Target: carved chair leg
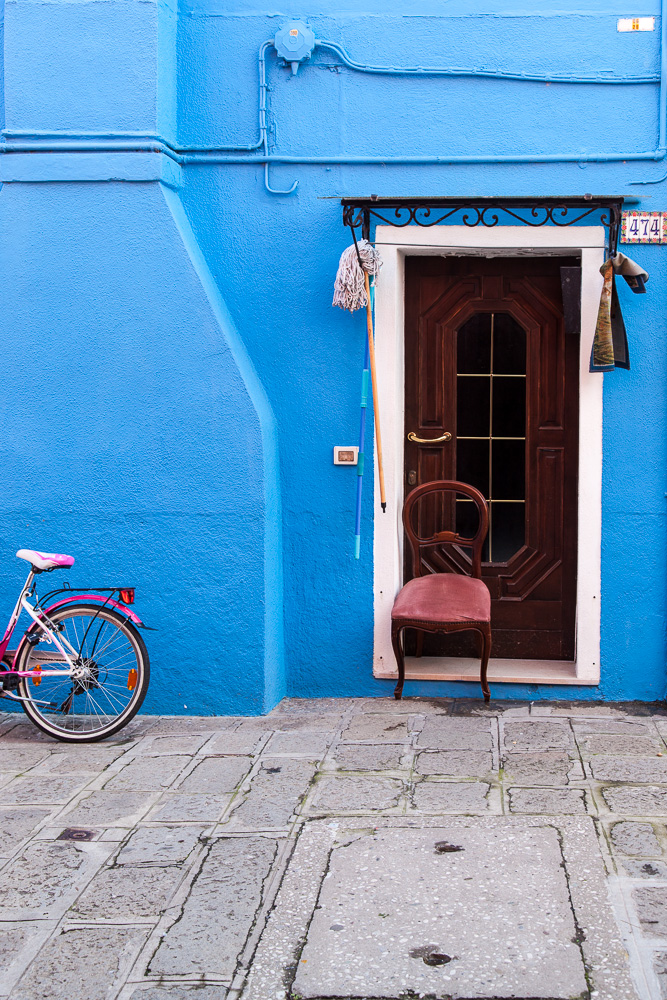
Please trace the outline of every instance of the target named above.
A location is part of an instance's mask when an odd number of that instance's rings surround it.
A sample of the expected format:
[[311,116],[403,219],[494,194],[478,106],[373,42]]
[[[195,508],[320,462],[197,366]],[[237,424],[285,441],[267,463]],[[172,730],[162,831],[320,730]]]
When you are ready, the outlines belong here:
[[415,655],[418,659],[422,656],[423,652],[423,648],[424,632],[418,628],[416,631],[416,642]]
[[480,631],[482,642],[481,669],[480,678],[483,695],[486,703],[490,702],[490,690],[487,679],[487,673],[491,647],[491,630],[490,625],[485,625]]
[[394,691],[394,696],[396,700],[401,700],[405,677],[405,671],[404,654],[401,640],[402,626],[392,622],[392,644],[398,668],[398,681]]

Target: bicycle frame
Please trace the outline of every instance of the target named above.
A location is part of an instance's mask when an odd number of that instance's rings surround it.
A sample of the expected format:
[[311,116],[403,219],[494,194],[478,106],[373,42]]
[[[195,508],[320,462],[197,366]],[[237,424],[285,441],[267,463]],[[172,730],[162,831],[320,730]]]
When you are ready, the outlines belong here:
[[[82,668],[77,663],[81,651],[74,648],[65,636],[60,637],[57,630],[52,627],[48,614],[66,605],[83,601],[99,604],[100,613],[106,606],[120,612],[134,624],[142,628],[147,628],[139,617],[122,603],[113,599],[113,594],[122,591],[118,588],[97,588],[110,593],[107,598],[98,593],[84,593],[74,592],[67,586],[48,593],[43,600],[47,600],[53,596],[64,594],[69,595],[46,608],[40,607],[39,597],[34,605],[27,600],[35,593],[35,571],[31,569],[11,615],[0,645],[0,662],[3,661],[22,611],[26,612],[35,624],[31,627],[33,636],[39,629],[48,644],[55,646],[55,651],[44,652],[44,660],[59,665],[58,653],[63,662],[59,669],[46,669],[40,665],[39,669],[21,671],[11,668],[5,672],[5,676],[40,678],[50,676],[76,679]],[[19,701],[26,700],[8,690],[3,690],[0,696]],[[33,702],[50,704],[31,697]]]
[[[11,671],[17,677],[54,676],[70,677],[77,671],[71,657],[77,658],[79,654],[64,636],[61,641],[56,632],[49,625],[49,620],[45,611],[41,609],[41,617],[37,610],[39,605],[29,603],[28,598],[34,591],[35,574],[31,569],[17,601],[0,644],[0,661],[4,657],[22,611],[25,610],[45,636],[47,642],[54,645],[66,662],[68,669],[53,670]],[[5,696],[11,693],[5,691]],[[65,647],[69,647],[69,652]]]
[[[66,569],[76,561],[72,556],[22,549],[16,555],[31,565],[0,641],[0,696],[19,703],[31,722],[46,735],[71,743],[92,743],[116,733],[134,717],[143,703],[150,679],[150,663],[147,649],[139,631],[148,628],[130,607],[134,602],[134,586],[95,586],[73,589],[67,581],[52,589],[37,583],[37,577],[56,569]],[[16,631],[24,611],[30,620]]]

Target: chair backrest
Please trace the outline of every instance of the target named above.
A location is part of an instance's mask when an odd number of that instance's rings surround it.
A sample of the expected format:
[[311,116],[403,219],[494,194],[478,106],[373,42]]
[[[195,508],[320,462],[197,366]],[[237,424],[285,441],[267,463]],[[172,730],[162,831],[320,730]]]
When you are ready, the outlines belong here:
[[[422,484],[410,492],[405,501],[403,511],[403,521],[406,533],[411,545],[413,556],[413,576],[420,576],[422,567],[421,550],[427,546],[450,544],[472,548],[472,577],[481,578],[481,554],[484,541],[488,532],[489,521],[487,501],[479,491],[468,484],[455,481],[440,480]],[[422,537],[415,532],[413,513],[416,504],[425,496],[434,493],[442,493],[461,494],[473,500],[477,508],[479,519],[477,531],[472,538],[463,537],[455,531],[447,530],[440,531],[426,538]]]

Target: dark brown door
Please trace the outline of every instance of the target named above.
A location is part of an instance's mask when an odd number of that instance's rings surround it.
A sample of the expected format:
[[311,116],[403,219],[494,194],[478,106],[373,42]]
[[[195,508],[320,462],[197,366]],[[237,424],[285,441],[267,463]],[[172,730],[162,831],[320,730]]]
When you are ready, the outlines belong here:
[[[405,489],[436,479],[458,479],[478,487],[490,503],[490,530],[483,557],[483,577],[492,594],[493,657],[573,659],[576,598],[579,337],[563,333],[560,266],[578,266],[578,260],[560,257],[540,258],[410,257],[406,261]],[[473,507],[470,501],[458,500],[447,508],[433,504],[420,513],[424,530],[436,530],[455,518],[458,531],[472,528]],[[426,557],[429,570],[467,572],[470,550],[450,550],[434,547]],[[466,634],[456,637],[426,636],[423,652],[447,655],[475,655],[475,648]],[[409,432],[429,441],[451,432],[451,441],[426,444],[407,441]],[[406,558],[405,581],[412,575]]]

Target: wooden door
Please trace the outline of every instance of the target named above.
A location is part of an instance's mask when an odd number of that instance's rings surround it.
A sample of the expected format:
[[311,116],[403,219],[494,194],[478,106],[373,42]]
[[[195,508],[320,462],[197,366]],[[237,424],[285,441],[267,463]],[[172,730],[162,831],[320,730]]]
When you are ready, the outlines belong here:
[[[541,258],[409,257],[406,261],[405,398],[405,493],[420,483],[440,479],[457,479],[475,485],[489,501],[490,531],[483,555],[483,577],[492,594],[493,657],[573,660],[576,597],[579,338],[563,331],[560,266],[578,266],[578,260],[560,257]],[[446,506],[439,500],[419,512],[425,531],[454,527],[465,533],[473,514],[471,502],[459,500]],[[458,636],[424,636],[424,653],[447,655],[477,655],[468,634]],[[469,550],[457,550],[431,549],[425,566],[432,571],[468,572]],[[429,441],[451,432],[451,441],[427,444],[409,442],[409,432]],[[410,559],[405,559],[404,580],[411,579]]]

